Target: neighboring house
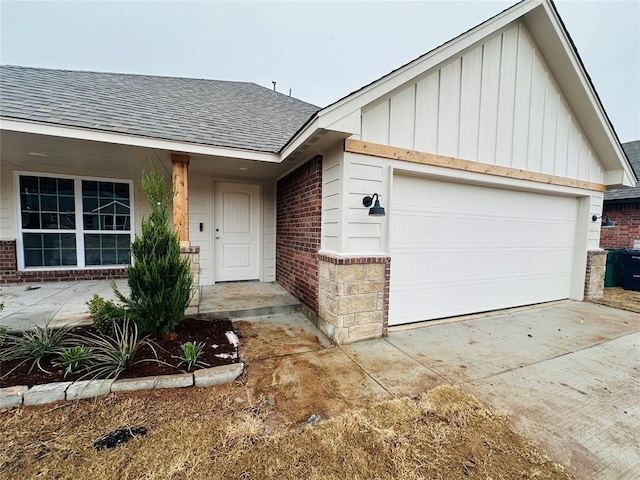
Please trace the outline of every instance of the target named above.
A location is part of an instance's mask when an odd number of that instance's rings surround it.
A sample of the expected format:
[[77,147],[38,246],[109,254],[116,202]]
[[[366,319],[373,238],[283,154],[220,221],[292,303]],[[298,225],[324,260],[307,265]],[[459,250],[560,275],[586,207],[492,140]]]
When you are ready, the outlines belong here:
[[[607,249],[614,248],[640,249],[640,181],[633,187],[608,187],[604,197],[604,214],[615,223],[614,227],[601,229],[600,246]],[[621,144],[636,175],[640,179],[640,140]]]
[[[301,300],[309,317],[338,344],[386,334],[388,326],[569,298],[579,300],[603,292],[604,252],[599,249],[600,220],[605,187],[635,184],[636,180],[613,129],[553,4],[547,0],[524,0],[469,31],[323,109],[249,83],[2,67],[1,134],[0,282],[123,276],[130,241],[146,211],[140,187],[141,172],[153,164],[161,171],[172,172],[174,188],[173,220],[186,253],[192,255],[202,285],[239,280],[277,281]],[[362,199],[377,193],[386,216],[371,216]]]

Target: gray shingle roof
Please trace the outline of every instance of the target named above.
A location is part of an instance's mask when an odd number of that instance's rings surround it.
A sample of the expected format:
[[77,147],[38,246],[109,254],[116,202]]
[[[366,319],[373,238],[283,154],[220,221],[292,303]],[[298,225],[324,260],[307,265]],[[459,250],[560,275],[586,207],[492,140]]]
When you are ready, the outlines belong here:
[[[608,188],[604,196],[605,201],[638,199],[640,202],[640,181],[637,182],[635,187],[628,187]],[[632,168],[635,173],[636,177],[640,179],[640,140],[621,144],[630,162]]]
[[315,106],[252,83],[197,79],[59,70],[12,66],[0,66],[0,116],[8,118],[142,136],[184,142],[277,153],[319,108]]

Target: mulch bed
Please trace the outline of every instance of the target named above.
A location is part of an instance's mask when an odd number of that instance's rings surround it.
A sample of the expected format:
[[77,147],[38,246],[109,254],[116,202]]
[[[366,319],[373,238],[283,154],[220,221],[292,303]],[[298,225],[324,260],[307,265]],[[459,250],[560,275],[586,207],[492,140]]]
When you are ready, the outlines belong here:
[[[233,364],[239,361],[236,347],[229,342],[226,333],[234,331],[231,321],[227,319],[210,318],[206,319],[198,318],[185,318],[178,326],[175,331],[161,336],[153,336],[149,337],[153,342],[159,360],[168,364],[153,362],[142,362],[121,373],[119,378],[133,378],[149,376],[177,374],[185,372],[185,366],[178,367],[180,360],[172,357],[182,355],[181,343],[190,342],[204,342],[206,345],[203,353],[199,360],[212,367]],[[53,366],[50,358],[40,363],[48,373],[43,372],[36,367],[29,373],[32,361],[28,361],[6,376],[20,361],[6,362],[0,362],[0,388],[16,385],[23,385],[30,386],[54,382],[94,379],[94,374],[85,372],[69,375],[63,379],[63,368]],[[137,351],[136,360],[144,358],[156,359],[149,347],[143,346]],[[92,326],[83,326],[72,329],[73,334],[84,335],[97,332]],[[195,366],[192,370],[199,368]]]

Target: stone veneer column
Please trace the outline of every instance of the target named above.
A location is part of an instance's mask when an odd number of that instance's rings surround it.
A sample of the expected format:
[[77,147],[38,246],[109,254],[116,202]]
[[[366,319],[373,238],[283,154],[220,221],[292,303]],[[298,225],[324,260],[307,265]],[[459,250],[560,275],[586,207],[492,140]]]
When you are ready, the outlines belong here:
[[192,276],[192,295],[187,311],[188,314],[198,313],[200,298],[199,271],[200,272],[199,256],[200,248],[199,246],[192,246],[190,247],[181,247],[181,256],[188,258],[190,267],[190,272]]
[[604,291],[604,283],[607,252],[603,250],[588,250],[587,255],[585,285],[584,296],[585,300],[589,300],[598,298],[602,298]]
[[388,335],[388,306],[390,263],[390,257],[365,257],[341,258],[319,253],[318,257],[319,277],[318,306],[317,327],[339,345]]

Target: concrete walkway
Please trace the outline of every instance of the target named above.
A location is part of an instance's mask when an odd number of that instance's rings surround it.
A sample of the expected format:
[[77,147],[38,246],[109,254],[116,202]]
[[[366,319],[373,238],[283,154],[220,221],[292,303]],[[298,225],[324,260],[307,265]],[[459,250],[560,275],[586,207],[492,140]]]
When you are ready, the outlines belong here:
[[[0,302],[4,303],[4,308],[0,313],[0,325],[7,327],[11,331],[29,330],[38,325],[42,326],[49,321],[49,326],[76,325],[90,323],[87,302],[96,294],[107,299],[116,300],[109,280],[90,281],[51,282],[3,285],[0,289]],[[209,313],[221,317],[232,317],[232,318],[290,312],[300,307],[299,301],[276,283],[248,282],[233,282],[201,287],[201,299],[199,309],[190,313]],[[129,290],[126,280],[117,280],[116,284],[120,292],[128,296]]]
[[568,301],[446,324],[424,326],[416,329],[392,332],[388,338],[339,347],[334,346],[299,313],[246,319],[234,322],[242,340],[241,353],[248,369],[247,386],[256,396],[268,397],[282,415],[293,422],[304,422],[313,412],[325,417],[337,416],[347,408],[361,408],[395,397],[419,394],[439,384],[453,384],[475,395],[487,404],[508,414],[518,431],[545,449],[553,459],[565,465],[580,478],[619,479],[640,477],[640,315],[589,303]]

